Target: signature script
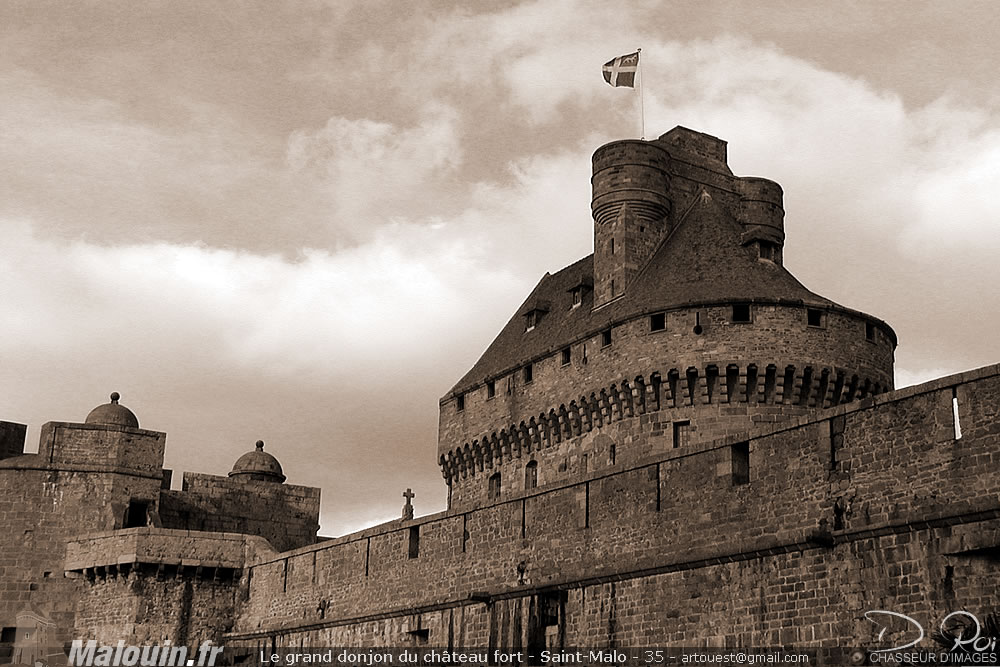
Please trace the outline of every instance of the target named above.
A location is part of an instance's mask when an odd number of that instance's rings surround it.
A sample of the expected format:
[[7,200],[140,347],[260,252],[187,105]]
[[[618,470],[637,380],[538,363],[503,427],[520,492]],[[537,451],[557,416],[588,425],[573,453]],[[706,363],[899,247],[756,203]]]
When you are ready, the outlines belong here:
[[[977,651],[996,650],[998,638],[982,635],[982,627],[976,615],[966,611],[956,611],[950,613],[942,619],[940,626],[941,636],[950,637],[956,628],[960,629],[957,636],[953,636],[953,646],[948,650]],[[913,640],[901,645],[872,651],[872,653],[880,653],[903,650],[914,646],[924,639],[925,635],[924,629],[920,622],[905,614],[883,610],[871,610],[864,613],[866,619],[882,627],[877,640],[882,641],[889,628],[887,617],[901,619],[910,625],[917,635]],[[969,632],[967,637],[967,631],[974,628],[974,632]],[[950,620],[955,622],[949,626]]]

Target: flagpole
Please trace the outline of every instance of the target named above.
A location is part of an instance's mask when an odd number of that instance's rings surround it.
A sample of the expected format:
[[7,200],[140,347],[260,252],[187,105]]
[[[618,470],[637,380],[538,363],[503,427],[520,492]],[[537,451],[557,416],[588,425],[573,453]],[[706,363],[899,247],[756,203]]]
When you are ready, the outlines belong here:
[[[645,131],[644,116],[644,99],[642,83],[641,66],[641,56],[637,56],[637,68],[636,66],[638,80],[638,84],[640,96],[640,110],[641,132],[641,139],[644,140]],[[641,54],[641,48],[637,48],[637,54]]]

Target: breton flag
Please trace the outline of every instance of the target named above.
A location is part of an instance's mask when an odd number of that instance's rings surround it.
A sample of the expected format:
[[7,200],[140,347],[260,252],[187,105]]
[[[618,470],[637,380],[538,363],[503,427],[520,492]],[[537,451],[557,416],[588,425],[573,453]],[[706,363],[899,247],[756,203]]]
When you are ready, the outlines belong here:
[[604,64],[603,69],[603,75],[606,82],[615,87],[625,86],[628,87],[635,87],[635,82],[636,74],[639,62],[639,52],[620,56]]

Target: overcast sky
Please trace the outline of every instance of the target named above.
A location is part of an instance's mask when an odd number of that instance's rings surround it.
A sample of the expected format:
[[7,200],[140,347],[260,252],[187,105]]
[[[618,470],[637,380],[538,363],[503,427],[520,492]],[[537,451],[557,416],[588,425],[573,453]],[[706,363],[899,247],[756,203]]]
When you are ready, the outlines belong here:
[[810,290],[887,320],[898,333],[897,387],[1000,360],[1000,216],[995,198],[1000,176],[1000,94],[996,85],[1000,12],[995,2],[724,2],[378,2],[121,2],[0,2],[0,419],[28,423],[30,452],[45,421],[80,421],[114,389],[145,428],[167,432],[167,468],[222,475],[260,437],[280,460],[291,483],[323,487],[322,533],[332,535],[398,516],[404,488],[413,487],[418,515],[444,508],[445,488],[435,461],[438,399],[468,370],[540,277],[591,252],[590,155],[602,142],[639,135],[637,93],[603,83],[602,63],[641,46],[647,136],[682,125],[726,139],[733,172],[776,179],[785,189],[786,265]]

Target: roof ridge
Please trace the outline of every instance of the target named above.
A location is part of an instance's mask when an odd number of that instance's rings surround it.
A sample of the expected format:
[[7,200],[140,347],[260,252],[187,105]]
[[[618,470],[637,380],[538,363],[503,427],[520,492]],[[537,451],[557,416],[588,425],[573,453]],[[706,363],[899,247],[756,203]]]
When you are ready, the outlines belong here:
[[[630,284],[635,284],[647,271],[653,260],[659,253],[662,248],[677,232],[686,221],[697,205],[701,202],[704,195],[707,195],[709,200],[713,200],[704,185],[702,186],[676,224],[654,249],[643,266],[637,273],[632,280]],[[629,285],[626,285],[626,296],[628,293],[628,289]]]

